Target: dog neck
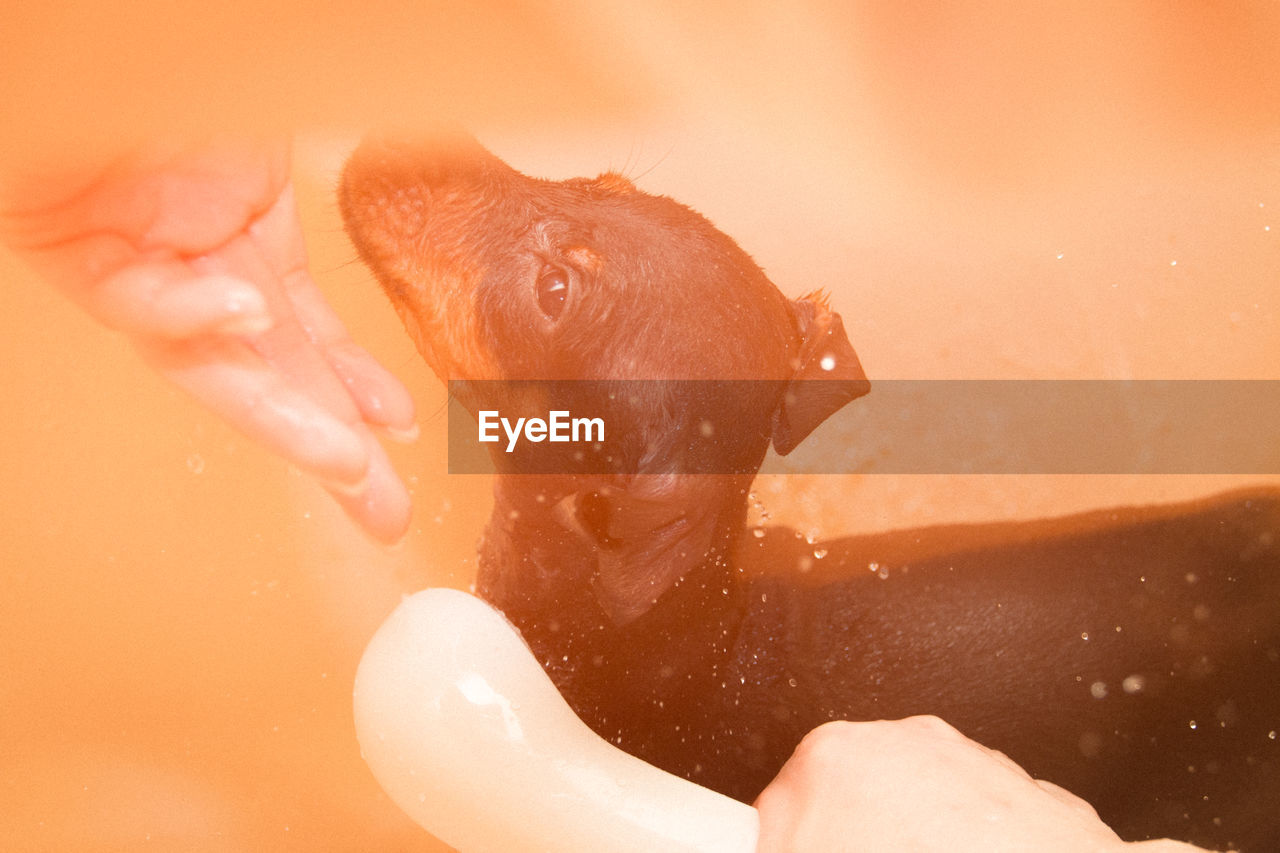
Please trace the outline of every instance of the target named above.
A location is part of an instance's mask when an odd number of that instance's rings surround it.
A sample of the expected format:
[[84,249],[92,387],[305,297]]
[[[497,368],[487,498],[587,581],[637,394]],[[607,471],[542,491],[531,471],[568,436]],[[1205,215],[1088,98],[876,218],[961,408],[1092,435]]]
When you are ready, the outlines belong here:
[[[575,621],[594,628],[610,628],[613,621],[600,602],[596,587],[604,547],[583,532],[575,516],[574,501],[592,486],[585,478],[571,476],[497,475],[494,488],[494,508],[479,547],[477,591],[522,627],[533,621],[557,629]],[[722,588],[733,582],[735,565],[746,537],[749,477],[722,478],[715,492],[707,498],[719,504],[713,515],[710,543],[657,599],[697,596],[714,586],[716,594],[723,597]]]

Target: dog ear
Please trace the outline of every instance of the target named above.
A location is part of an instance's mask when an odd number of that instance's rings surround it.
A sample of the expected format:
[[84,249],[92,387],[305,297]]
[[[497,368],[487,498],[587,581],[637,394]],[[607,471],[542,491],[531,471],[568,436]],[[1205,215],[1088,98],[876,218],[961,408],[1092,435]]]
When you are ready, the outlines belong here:
[[801,341],[800,350],[793,365],[794,370],[783,392],[782,400],[773,415],[772,444],[779,454],[786,455],[828,417],[849,402],[870,392],[870,384],[843,327],[840,315],[830,310],[821,293],[790,301],[791,312]]
[[717,540],[721,533],[720,514],[732,502],[723,500],[719,490],[744,488],[738,477],[706,475],[639,475],[625,487],[603,486],[578,496],[572,527],[595,543],[598,562],[591,586],[602,609],[615,625],[622,626],[645,614],[665,593],[706,560],[710,553],[726,544]]

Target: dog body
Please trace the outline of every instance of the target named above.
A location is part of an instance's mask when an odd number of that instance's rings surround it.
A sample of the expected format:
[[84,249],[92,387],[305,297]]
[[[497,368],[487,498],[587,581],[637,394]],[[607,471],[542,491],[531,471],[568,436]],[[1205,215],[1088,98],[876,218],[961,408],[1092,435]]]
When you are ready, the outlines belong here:
[[424,143],[370,140],[357,149],[344,173],[341,201],[348,228],[430,365],[443,379],[762,380],[731,421],[702,435],[739,461],[731,473],[678,474],[670,461],[699,451],[699,423],[667,384],[618,408],[616,426],[628,436],[623,474],[502,474],[496,480],[494,513],[481,545],[478,589],[516,624],[573,708],[600,735],[652,763],[748,802],[759,794],[807,731],[829,719],[892,719],[923,713],[939,715],[968,735],[1083,797],[1125,838],[1161,836],[1262,850],[1280,845],[1280,496],[1262,491],[1172,508],[1132,509],[1039,522],[912,531],[812,545],[788,529],[747,530],[747,489],[769,443],[785,453],[834,410],[868,390],[838,317],[818,298],[787,301],[741,249],[694,212],[668,199],[646,195],[617,175],[558,183],[527,179],[463,136]]

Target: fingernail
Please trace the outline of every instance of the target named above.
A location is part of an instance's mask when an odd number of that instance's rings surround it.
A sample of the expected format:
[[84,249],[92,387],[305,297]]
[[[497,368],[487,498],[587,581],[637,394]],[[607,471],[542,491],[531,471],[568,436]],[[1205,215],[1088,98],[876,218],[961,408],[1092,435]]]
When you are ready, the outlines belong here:
[[387,438],[398,443],[407,444],[414,442],[420,437],[420,427],[415,421],[407,428],[401,428],[383,425],[380,429]]
[[324,480],[324,487],[337,494],[345,496],[349,498],[358,498],[368,490],[369,484],[369,480],[367,474],[359,480],[353,483],[345,483],[330,479]]
[[216,323],[213,329],[216,333],[233,336],[248,336],[261,334],[271,329],[274,324],[273,318],[266,314],[238,314],[232,313],[232,315]]
[[252,284],[236,277],[224,275],[209,275],[186,280],[166,287],[156,298],[149,313],[148,331],[179,338],[202,334],[248,335],[262,333],[274,324],[264,297]]
[[264,298],[257,288],[235,279],[211,279],[213,286],[223,285],[225,289],[220,296],[220,304],[216,307],[224,316],[215,322],[213,330],[221,334],[234,335],[250,335],[263,333],[272,327],[274,322],[269,312]]

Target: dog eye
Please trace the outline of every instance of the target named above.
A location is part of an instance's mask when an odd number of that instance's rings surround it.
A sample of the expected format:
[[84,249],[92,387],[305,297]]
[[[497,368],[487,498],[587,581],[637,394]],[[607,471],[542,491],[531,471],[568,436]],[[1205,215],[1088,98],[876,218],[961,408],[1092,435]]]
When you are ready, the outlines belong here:
[[547,318],[554,321],[558,318],[563,311],[569,294],[569,275],[565,270],[559,267],[548,265],[543,268],[538,277],[536,285],[536,295],[538,303],[540,309]]

